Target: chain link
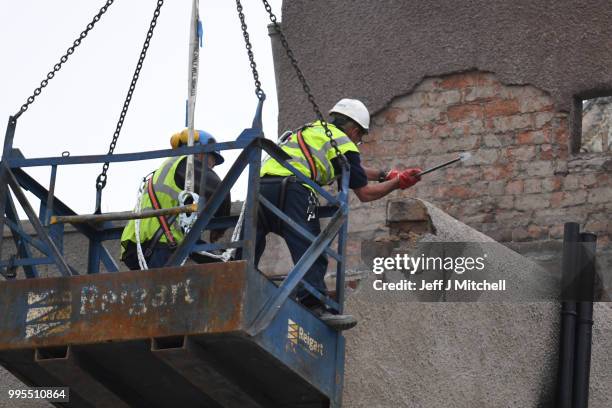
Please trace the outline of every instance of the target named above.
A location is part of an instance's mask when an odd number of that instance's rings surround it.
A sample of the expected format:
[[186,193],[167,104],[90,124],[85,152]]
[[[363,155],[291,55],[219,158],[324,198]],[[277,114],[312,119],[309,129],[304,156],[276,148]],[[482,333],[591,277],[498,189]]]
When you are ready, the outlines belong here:
[[[164,0],[158,0],[143,46],[126,96],[116,127],[112,140],[109,147],[108,155],[112,155],[116,146],[132,97],[134,91],[144,62],[157,21],[160,14],[161,7],[163,6]],[[109,162],[105,162],[102,167],[102,171],[98,176],[96,180],[96,188],[99,192],[105,187],[107,180],[107,173],[109,166]]]
[[278,34],[280,38],[281,44],[290,60],[293,67],[307,97],[318,119],[321,123],[325,131],[325,133],[330,140],[330,145],[334,148],[336,155],[341,161],[343,165],[349,165],[344,155],[341,153],[329,127],[327,122],[324,118],[322,113],[313,95],[304,75],[299,67],[298,62],[293,53],[284,34],[281,29],[280,25],[277,21],[277,17],[273,12],[268,0],[262,0],[266,11],[268,12],[270,20],[273,24],[275,30]]
[[236,0],[236,5],[243,35],[252,73],[254,79],[255,87],[256,88],[255,92],[257,96],[261,101],[265,95],[263,90],[262,90],[256,63],[254,59],[254,54],[252,50],[252,46],[246,24],[245,20],[245,16],[243,12],[243,8],[240,0]]
[[73,54],[75,50],[87,36],[101,17],[114,2],[114,0],[107,0],[104,6],[102,6],[97,14],[93,18],[91,22],[87,25],[85,30],[81,32],[79,36],[67,50],[65,54],[60,58],[59,62],[54,65],[52,70],[46,74],[46,78],[42,80],[39,86],[34,90],[32,95],[26,99],[26,103],[23,104],[17,114],[13,115],[15,120],[25,112],[34,101],[37,96],[41,94],[43,88],[47,86],[49,81],[54,78],[55,74],[59,71],[64,63],[68,60],[69,56]]

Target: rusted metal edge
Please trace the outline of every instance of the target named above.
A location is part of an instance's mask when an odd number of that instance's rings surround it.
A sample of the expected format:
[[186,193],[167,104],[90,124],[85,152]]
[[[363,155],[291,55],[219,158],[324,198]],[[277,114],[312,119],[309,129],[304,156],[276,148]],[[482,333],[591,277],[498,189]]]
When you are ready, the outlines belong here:
[[246,300],[247,270],[245,261],[212,264],[192,265],[180,267],[67,277],[34,279],[0,282],[0,350],[21,349],[79,344],[88,344],[109,341],[122,341],[191,334],[201,334],[239,332],[244,330],[244,304]]

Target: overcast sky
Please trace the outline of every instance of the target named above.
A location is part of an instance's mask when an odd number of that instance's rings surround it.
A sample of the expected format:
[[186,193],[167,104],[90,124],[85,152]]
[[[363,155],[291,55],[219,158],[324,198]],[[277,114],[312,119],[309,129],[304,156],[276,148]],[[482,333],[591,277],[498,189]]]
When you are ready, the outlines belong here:
[[[14,145],[28,157],[58,156],[66,150],[72,155],[103,154],[107,152],[155,5],[155,0],[125,1],[116,0],[52,81],[18,122]],[[9,1],[0,2],[0,94],[1,125],[5,127],[8,116],[14,114],[104,3],[100,1],[59,0],[55,1],[29,0]],[[168,148],[170,135],[184,127],[187,84],[189,25],[191,0],[165,1],[115,152],[120,153]],[[204,38],[200,56],[200,71],[195,126],[210,132],[220,141],[234,140],[244,127],[249,127],[257,104],[253,82],[234,1],[200,0],[200,16],[203,23]],[[264,113],[264,130],[268,138],[276,139],[278,113],[270,40],[267,33],[268,17],[260,1],[248,0],[243,5],[262,84],[267,96]],[[133,209],[139,180],[159,165],[163,159],[129,163],[111,163],[106,187],[103,194],[103,212]],[[61,166],[58,170],[56,195],[79,213],[92,213],[95,201],[95,181],[102,164]],[[46,167],[26,170],[47,187],[50,169]],[[245,176],[232,191],[233,199],[245,197]],[[226,163],[216,169],[222,176],[226,173],[237,154],[226,154]],[[281,0],[268,0],[280,21]]]

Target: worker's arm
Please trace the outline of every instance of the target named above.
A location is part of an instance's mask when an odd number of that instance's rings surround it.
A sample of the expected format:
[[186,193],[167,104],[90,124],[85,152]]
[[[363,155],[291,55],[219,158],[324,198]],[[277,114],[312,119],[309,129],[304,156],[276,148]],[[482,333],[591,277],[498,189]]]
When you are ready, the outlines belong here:
[[[418,178],[413,175],[421,170],[419,169],[409,169],[404,171],[404,176],[400,178],[400,171],[392,179],[376,184],[368,184],[368,180],[373,180],[378,181],[380,177],[380,171],[367,167],[361,165],[359,153],[353,152],[348,152],[345,154],[350,166],[350,173],[349,186],[355,193],[361,202],[367,202],[382,198],[396,189],[401,188],[407,188],[417,182]],[[338,161],[333,164],[338,167],[337,172],[340,171]]]
[[363,168],[366,174],[368,181],[379,181],[381,174],[381,173],[385,173],[386,176],[386,172],[383,170],[365,166],[362,165]]
[[375,184],[368,184],[357,188],[353,188],[353,190],[361,202],[367,202],[382,198],[396,189],[405,189],[410,187],[420,181],[421,168],[410,168],[400,172],[396,170],[396,175],[385,181]]
[[[400,188],[400,181],[399,177],[377,184],[369,184],[359,188],[353,190],[361,202],[367,202],[379,199],[387,195],[396,189]],[[375,178],[378,180],[378,177]]]
[[361,202],[367,202],[376,200],[385,196],[399,187],[399,179],[397,178],[377,184],[368,184],[368,181],[378,181],[380,176],[380,171],[373,168],[361,165],[360,156],[358,153],[349,153],[346,155],[351,167],[349,186],[353,191]]

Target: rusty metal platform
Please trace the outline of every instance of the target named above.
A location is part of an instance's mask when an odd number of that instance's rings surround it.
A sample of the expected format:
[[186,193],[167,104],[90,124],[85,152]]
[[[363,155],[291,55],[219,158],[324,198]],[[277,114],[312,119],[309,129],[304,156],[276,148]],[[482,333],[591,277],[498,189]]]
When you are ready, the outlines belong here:
[[342,390],[342,373],[336,370],[337,358],[343,358],[344,339],[295,302],[287,299],[268,328],[255,336],[248,335],[248,328],[276,287],[261,274],[248,271],[246,262],[230,262],[223,264],[193,265],[175,268],[0,282],[0,363],[27,384],[39,386],[70,386],[70,403],[57,406],[85,407],[325,407],[338,405],[338,390]]

